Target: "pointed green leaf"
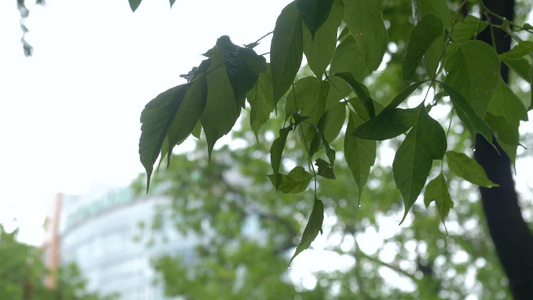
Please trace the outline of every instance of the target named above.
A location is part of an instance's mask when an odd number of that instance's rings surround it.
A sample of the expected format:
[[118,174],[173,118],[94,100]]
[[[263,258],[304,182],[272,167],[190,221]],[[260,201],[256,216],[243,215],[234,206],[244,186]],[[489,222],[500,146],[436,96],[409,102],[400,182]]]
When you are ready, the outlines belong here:
[[294,85],[294,89],[288,94],[285,106],[285,111],[287,118],[293,115],[294,112],[298,112],[302,115],[309,117],[309,122],[316,124],[324,112],[327,94],[329,91],[329,82],[323,82],[319,79],[313,76],[308,76],[297,81]]
[[459,45],[456,51],[446,61],[445,67],[448,74],[444,83],[460,93],[480,118],[484,117],[490,102],[495,87],[499,84],[500,76],[500,61],[496,53],[492,47],[486,43],[479,41],[469,41]]
[[345,72],[340,72],[333,75],[342,79],[350,86],[357,96],[362,101],[364,105],[367,110],[369,116],[372,118],[375,116],[375,111],[374,106],[372,100],[368,94],[367,88],[361,83],[356,80],[352,73]]
[[459,117],[473,135],[476,133],[482,134],[488,141],[492,143],[492,133],[490,129],[486,123],[479,117],[473,109],[459,92],[454,89],[446,84],[439,82],[447,94],[449,95],[455,109]]
[[362,71],[351,70],[359,80],[360,79],[357,75],[366,72],[376,70],[379,66],[382,60],[387,47],[387,35],[386,30],[382,16],[382,0],[366,0],[364,1],[344,1],[345,7],[345,19],[346,25],[355,39],[356,45],[356,52],[352,52],[352,56],[360,56],[364,64],[353,66]]
[[172,8],[176,0],[169,0],[170,4],[171,9]]
[[531,83],[531,79],[532,79],[530,75],[531,71],[532,68],[530,63],[524,58],[516,60],[507,59],[504,57],[500,57],[503,62],[512,69],[523,79]]
[[425,82],[426,81],[419,81],[412,84],[404,89],[392,100],[390,104],[388,104],[383,110],[387,110],[395,108],[408,98],[421,84]]
[[325,178],[335,180],[336,178],[333,167],[331,164],[320,158],[318,158],[315,162],[315,164],[318,168],[317,175],[321,176]]
[[426,51],[436,39],[443,36],[444,27],[440,18],[433,14],[426,14],[419,22],[411,32],[407,48],[406,56],[404,60],[402,71],[403,81],[410,81],[414,74],[414,73]]
[[297,6],[301,14],[303,21],[308,29],[311,33],[313,40],[317,30],[325,23],[329,16],[334,0],[296,0]]
[[204,77],[200,77],[193,83],[191,83],[188,89],[173,121],[168,131],[168,153],[171,153],[174,146],[182,141],[190,135],[196,126],[204,109],[207,99],[207,83]]
[[[354,74],[355,78],[361,81],[365,79],[373,71],[366,60],[364,55],[362,55],[363,49],[361,49],[362,45],[352,36],[348,36],[341,40],[334,53],[331,63],[329,74],[332,74],[340,72],[349,72]],[[342,91],[346,90],[340,86],[339,90]]]
[[240,114],[240,106],[237,105],[232,86],[228,77],[221,51],[215,48],[210,50],[209,56],[212,61],[206,73],[207,87],[208,87],[207,100],[204,110],[200,118],[201,123],[205,133],[208,146],[208,152],[210,157],[214,145],[218,139],[228,133],[235,123]]
[[430,13],[437,15],[443,22],[445,27],[448,28],[451,26],[453,18],[452,16],[452,12],[447,5],[445,0],[417,0],[419,16],[422,17],[427,14]]
[[318,78],[322,78],[324,72],[331,61],[337,44],[337,35],[338,27],[340,26],[343,15],[343,8],[340,1],[335,1],[332,7],[332,9],[326,22],[315,32],[314,37],[312,34],[307,28],[307,27],[303,29],[304,38],[303,43],[303,49],[307,59],[309,66],[313,72]]
[[274,29],[270,52],[273,90],[274,99],[276,103],[282,97],[292,84],[301,64],[303,53],[303,34],[301,17],[295,2],[292,2],[285,7],[278,18]]
[[137,8],[138,8],[142,1],[143,0],[129,0],[129,4],[132,11],[133,12],[135,12]]
[[442,159],[447,147],[447,143],[445,133],[440,124],[429,116],[424,106],[420,105],[417,109],[419,112],[419,117],[417,122],[408,134],[396,153],[393,164],[393,171],[396,184],[403,196],[405,207],[405,212],[401,222],[403,221],[423,188],[432,166],[432,161],[436,159]]
[[376,140],[384,140],[392,138],[404,133],[412,127],[419,119],[419,109],[402,109],[394,108],[392,109],[383,110],[380,114],[366,122],[357,128],[352,134],[357,137],[365,139]]
[[493,115],[492,113],[488,112],[485,117],[485,120],[492,130],[499,144],[504,151],[508,156],[512,163],[515,164],[518,145],[519,145],[519,139],[520,137],[518,128],[519,124],[512,124],[502,117]]
[[229,80],[233,89],[236,101],[238,105],[244,107],[245,97],[246,93],[255,85],[260,73],[265,73],[267,68],[265,58],[256,54],[254,50],[238,46],[232,43],[228,36],[221,36],[216,43],[217,48],[222,51],[224,62]]
[[424,195],[424,201],[426,208],[429,207],[430,203],[434,200],[436,205],[442,220],[443,220],[447,217],[450,209],[453,208],[454,204],[450,196],[447,183],[443,173],[440,173],[440,175],[428,183]]
[[288,128],[283,128],[279,130],[279,137],[276,138],[273,143],[270,149],[270,154],[271,154],[270,158],[273,171],[274,174],[278,174],[280,169],[282,154],[284,149],[288,134],[292,129],[291,127],[286,127]]
[[290,260],[289,265],[290,265],[295,257],[303,251],[309,248],[309,247],[316,237],[318,233],[322,231],[322,227],[324,216],[324,210],[322,201],[318,199],[315,199],[312,211],[307,224],[304,230],[301,241],[297,247],[294,254]]
[[318,123],[318,127],[321,132],[323,132],[324,137],[327,141],[331,142],[338,136],[340,131],[346,120],[346,104],[340,102],[333,105],[323,114]]
[[270,179],[274,186],[276,186],[277,190],[283,193],[294,193],[294,194],[303,192],[308,186],[313,176],[309,173],[301,166],[297,166],[292,170],[287,175],[278,173],[268,175],[269,179]]
[[520,41],[517,45],[513,47],[510,51],[500,54],[500,58],[504,59],[517,60],[527,55],[530,55],[533,51],[533,42],[529,41]]
[[251,128],[257,138],[258,133],[260,128],[269,120],[271,112],[274,111],[275,107],[272,91],[271,73],[269,72],[260,74],[255,86],[247,93],[247,98],[251,108],[250,111],[250,122]]
[[450,170],[458,176],[474,184],[485,187],[498,187],[499,185],[492,182],[487,176],[485,171],[482,166],[477,163],[474,159],[470,158],[463,153],[452,151],[447,151],[446,156],[447,162]]
[[453,40],[458,44],[466,42],[474,38],[478,34],[484,30],[488,25],[486,21],[483,21],[471,15],[467,15],[461,22],[457,22],[454,26],[453,33]]
[[[358,187],[359,193],[359,199],[366,184],[371,167],[373,166],[376,158],[376,142],[371,140],[365,140],[349,134],[346,134],[344,138],[344,154],[346,162]],[[363,123],[362,119],[354,113],[350,112],[348,126],[346,132],[353,132],[357,127]]]
[[141,135],[139,143],[139,148],[140,160],[147,173],[147,181],[149,187],[150,178],[153,170],[153,166],[156,161],[168,132],[169,128],[173,122],[180,105],[189,87],[189,84],[183,84],[170,89],[160,94],[146,105],[141,114],[140,120],[142,124],[141,129]]

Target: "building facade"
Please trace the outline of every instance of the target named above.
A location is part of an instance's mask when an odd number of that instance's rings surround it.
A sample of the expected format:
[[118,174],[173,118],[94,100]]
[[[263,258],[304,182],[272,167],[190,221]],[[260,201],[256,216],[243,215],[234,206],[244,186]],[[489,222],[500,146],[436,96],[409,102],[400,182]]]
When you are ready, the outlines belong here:
[[[193,258],[194,245],[198,242],[195,238],[180,236],[172,227],[162,226],[158,235],[166,235],[166,242],[157,242],[148,247],[145,242],[154,234],[151,229],[143,230],[140,224],[144,224],[149,228],[157,206],[165,203],[166,199],[162,197],[135,197],[131,187],[126,187],[99,192],[94,192],[81,196],[61,195],[56,198],[59,215],[50,219],[58,219],[56,243],[48,241],[49,247],[45,248],[48,262],[55,254],[60,264],[76,262],[84,275],[88,280],[88,288],[104,294],[119,293],[121,300],[164,300],[162,285],[155,282],[156,277],[150,265],[150,259],[165,254],[182,254],[186,261]],[[57,251],[54,255],[51,245],[55,244]]]

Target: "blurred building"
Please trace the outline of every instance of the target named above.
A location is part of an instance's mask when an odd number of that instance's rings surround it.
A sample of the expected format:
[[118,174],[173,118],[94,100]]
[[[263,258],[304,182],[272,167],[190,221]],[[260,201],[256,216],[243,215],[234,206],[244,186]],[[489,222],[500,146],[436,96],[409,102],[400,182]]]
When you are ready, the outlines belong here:
[[[192,259],[194,254],[194,246],[197,242],[194,237],[186,238],[178,235],[176,230],[168,226],[161,226],[155,236],[166,236],[166,242],[155,242],[148,248],[145,243],[154,233],[150,228],[156,207],[167,200],[162,197],[135,197],[131,187],[127,187],[103,191],[94,191],[85,195],[76,196],[59,194],[55,200],[53,214],[46,223],[47,238],[44,249],[45,261],[52,272],[61,263],[76,262],[87,280],[89,289],[105,294],[118,292],[123,300],[155,300],[164,299],[162,286],[154,283],[155,275],[150,265],[150,259],[167,253],[183,255],[186,261]],[[53,277],[48,279],[48,284],[54,285]],[[142,230],[142,224],[146,224],[147,230]]]

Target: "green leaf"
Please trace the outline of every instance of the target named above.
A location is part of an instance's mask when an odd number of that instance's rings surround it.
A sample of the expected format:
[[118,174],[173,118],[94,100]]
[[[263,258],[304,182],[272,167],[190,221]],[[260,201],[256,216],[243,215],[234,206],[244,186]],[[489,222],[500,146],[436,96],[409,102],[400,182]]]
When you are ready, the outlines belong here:
[[485,29],[488,25],[486,21],[483,21],[471,15],[467,15],[461,22],[457,22],[454,26],[453,33],[453,40],[458,44],[466,42],[470,40]]
[[508,156],[512,163],[515,164],[518,145],[519,145],[519,139],[520,137],[518,129],[519,124],[513,124],[509,122],[503,117],[493,115],[492,113],[488,112],[485,117],[485,120],[490,127],[493,131],[498,143]]
[[440,124],[429,116],[422,103],[417,109],[419,113],[418,121],[407,135],[405,139],[397,151],[393,163],[393,171],[396,184],[403,196],[405,207],[405,212],[401,222],[402,223],[424,186],[431,169],[433,160],[438,159],[442,159],[447,147],[446,135]]
[[170,4],[171,9],[172,8],[176,0],[169,0]]
[[367,110],[368,114],[372,119],[375,115],[375,111],[374,106],[372,100],[368,94],[368,90],[362,83],[358,82],[352,74],[348,72],[339,72],[334,74],[334,76],[338,77],[344,80],[352,89],[358,97],[363,103]]
[[294,194],[303,192],[307,187],[313,176],[309,173],[301,166],[297,166],[286,175],[285,174],[277,173],[268,175],[269,178],[278,191],[285,193],[294,193]]
[[283,128],[279,130],[279,137],[275,139],[270,149],[271,158],[270,156],[270,158],[273,171],[274,174],[278,174],[280,169],[282,154],[284,149],[288,134],[292,129],[292,127],[286,127],[288,128]]
[[208,54],[212,61],[205,75],[208,89],[206,105],[200,119],[203,128],[205,133],[208,146],[208,152],[210,158],[212,150],[217,140],[229,132],[235,123],[240,114],[240,107],[236,102],[232,86],[228,77],[223,57],[222,51],[213,47]]
[[324,112],[325,108],[327,94],[329,91],[329,82],[323,82],[319,79],[313,76],[309,76],[298,80],[294,85],[294,89],[288,94],[285,108],[285,112],[288,119],[294,112],[298,112],[302,115],[309,117],[311,123],[316,124]]
[[321,176],[325,178],[335,180],[336,178],[332,164],[331,164],[320,158],[319,158],[315,161],[315,164],[318,168],[317,175]]
[[385,110],[389,110],[395,108],[399,105],[413,93],[421,84],[425,82],[426,81],[419,81],[412,84],[401,91],[384,109],[385,112]]
[[500,57],[503,62],[512,69],[523,79],[529,82],[531,82],[531,77],[530,73],[532,68],[530,63],[525,59],[524,58],[516,60],[514,60],[508,59],[504,57]]
[[274,97],[273,99],[271,76],[270,72],[260,74],[255,86],[247,93],[247,98],[251,108],[250,113],[250,122],[251,128],[257,138],[259,130],[269,119],[271,113],[275,108]]
[[365,60],[365,56],[362,55],[363,49],[361,49],[362,45],[352,36],[348,36],[341,40],[341,41],[335,50],[331,63],[329,74],[332,74],[340,72],[352,72],[356,78],[361,81],[365,79],[374,70],[368,65],[369,61]]
[[453,208],[454,204],[451,198],[448,190],[448,186],[445,178],[442,171],[439,176],[432,180],[427,184],[426,189],[424,195],[424,201],[426,208],[429,207],[430,203],[434,200],[442,220],[444,223],[444,220],[448,215],[450,209]]
[[322,78],[324,72],[331,61],[336,48],[338,27],[340,26],[343,15],[343,8],[340,1],[335,1],[332,7],[332,9],[326,22],[317,30],[313,36],[310,31],[306,28],[303,31],[303,50],[306,56],[309,66],[313,72],[318,78]]
[[485,187],[498,187],[499,185],[492,182],[487,176],[485,171],[482,166],[478,164],[475,160],[470,158],[463,153],[456,152],[452,151],[447,151],[446,156],[447,162],[450,170],[458,176],[474,184]]
[[292,84],[301,64],[303,53],[303,34],[301,17],[295,2],[292,2],[285,7],[278,18],[274,29],[270,52],[272,76],[273,92],[274,98],[276,103],[282,97]]
[[449,86],[441,82],[440,83],[445,91],[449,96],[459,117],[473,135],[476,133],[482,134],[488,141],[492,143],[492,133],[490,129],[486,123],[481,119],[463,97],[461,94]]
[[521,41],[509,51],[501,54],[499,55],[501,59],[517,60],[527,55],[530,55],[533,51],[533,42],[529,41]]
[[319,232],[322,232],[322,227],[324,216],[324,210],[322,201],[318,199],[315,199],[312,211],[307,224],[304,230],[301,241],[297,247],[294,254],[290,260],[289,265],[291,264],[294,258],[304,250],[308,249],[314,239],[315,239]]
[[142,1],[143,0],[129,0],[129,4],[132,11],[133,12],[135,12],[137,8],[138,8]]
[[419,16],[422,17],[427,14],[430,13],[437,15],[442,21],[445,27],[448,28],[451,26],[453,18],[452,15],[452,11],[448,7],[445,0],[417,0],[418,7],[419,11]]
[[387,47],[387,35],[385,26],[382,17],[382,0],[366,0],[364,1],[344,1],[345,9],[345,21],[347,27],[355,38],[356,44],[356,52],[352,52],[352,56],[359,56],[364,64],[353,66],[361,70],[361,73],[352,69],[352,71],[356,76],[356,78],[361,79],[357,75],[366,72],[376,70],[379,66],[382,60]]
[[410,81],[414,74],[414,73],[426,51],[436,39],[443,36],[444,27],[440,18],[433,14],[426,14],[419,22],[411,32],[407,48],[406,56],[403,64],[402,73],[404,82]]
[[238,45],[233,44],[228,36],[221,36],[216,43],[217,48],[222,51],[224,61],[227,73],[229,79],[238,105],[244,107],[246,93],[255,85],[260,73],[266,72],[267,67],[265,58],[256,54],[254,50],[237,46]]
[[193,83],[191,83],[180,105],[176,115],[168,131],[168,153],[171,153],[174,146],[182,141],[190,135],[196,126],[205,107],[207,99],[207,83],[205,77],[200,77]]
[[448,73],[445,83],[463,96],[479,117],[483,118],[486,112],[494,90],[499,83],[500,77],[500,61],[496,53],[492,47],[486,43],[479,41],[469,41],[459,45],[458,49],[447,60],[445,66]]
[[325,23],[329,16],[334,0],[296,0],[297,6],[301,14],[303,21],[308,29],[311,33],[313,40],[317,30]]
[[184,84],[170,89],[160,94],[146,105],[141,114],[140,120],[142,124],[141,129],[141,135],[139,143],[139,150],[140,160],[147,173],[147,182],[148,188],[154,164],[156,161],[168,132],[168,130],[172,123],[190,85]]
[[384,140],[392,138],[404,133],[412,127],[419,119],[419,109],[402,109],[395,108],[391,109],[385,109],[380,114],[366,122],[357,128],[352,134],[353,135],[360,138],[374,140]]
[[[344,154],[346,162],[358,187],[359,195],[359,199],[360,199],[363,189],[366,184],[371,167],[373,166],[376,158],[376,142],[371,140],[365,140],[352,135],[346,134],[344,138]],[[350,111],[348,126],[346,132],[353,132],[363,121],[360,117]]]
[[318,123],[318,127],[321,132],[323,132],[324,137],[327,141],[332,142],[338,135],[344,124],[346,120],[346,104],[339,102],[330,107],[321,117]]

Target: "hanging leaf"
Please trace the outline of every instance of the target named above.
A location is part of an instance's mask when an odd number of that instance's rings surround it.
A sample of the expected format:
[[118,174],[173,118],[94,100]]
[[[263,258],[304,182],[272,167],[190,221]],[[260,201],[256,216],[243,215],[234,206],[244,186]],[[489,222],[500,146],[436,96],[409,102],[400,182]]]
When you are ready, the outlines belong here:
[[255,86],[247,93],[247,98],[251,108],[250,111],[250,122],[251,128],[257,138],[259,130],[269,119],[271,113],[275,108],[274,100],[272,92],[272,84],[270,70],[269,72],[260,74]]
[[206,105],[200,119],[203,128],[205,133],[208,146],[208,155],[211,157],[212,150],[217,140],[229,132],[235,123],[240,114],[240,106],[237,105],[232,86],[229,79],[224,62],[222,51],[215,47],[206,54],[212,61],[205,75],[208,89]]
[[472,134],[473,136],[477,133],[482,134],[486,140],[492,143],[492,133],[490,129],[486,123],[479,117],[473,109],[467,102],[461,94],[446,84],[439,82],[447,94],[449,95],[455,109],[459,117]]
[[379,66],[382,60],[387,47],[387,35],[385,25],[382,16],[382,0],[366,0],[364,1],[344,1],[345,9],[345,15],[344,19],[349,30],[356,43],[355,52],[350,53],[353,56],[359,56],[363,63],[362,65],[353,66],[361,71],[352,70],[357,79],[362,80],[357,75],[376,70]]
[[336,178],[332,164],[331,164],[320,158],[319,158],[315,161],[315,164],[318,168],[317,175],[321,176],[325,178],[335,180]]
[[170,4],[171,9],[172,8],[176,0],[169,0]]
[[129,4],[132,11],[133,12],[135,12],[137,8],[138,8],[142,1],[143,0],[129,0]]
[[412,127],[419,119],[419,109],[402,109],[395,108],[383,110],[380,114],[366,122],[357,128],[352,134],[353,135],[360,138],[374,140],[384,140],[392,138],[404,133]]
[[401,91],[383,110],[387,110],[395,108],[408,98],[421,84],[425,82],[426,81],[419,81],[412,84]]
[[141,135],[139,143],[139,150],[140,160],[147,173],[147,188],[148,190],[154,163],[156,162],[169,129],[172,123],[190,85],[184,84],[170,89],[160,94],[146,105],[141,114],[140,120],[142,124],[141,129]]
[[426,51],[436,39],[443,36],[444,27],[440,18],[433,14],[426,14],[419,22],[412,31],[409,40],[407,47],[407,50],[402,69],[403,81],[406,82],[410,81],[414,74],[414,73]]
[[346,120],[346,104],[339,102],[330,107],[328,110],[326,110],[320,119],[317,126],[320,131],[323,132],[324,137],[327,141],[332,142],[339,134]]
[[308,29],[311,33],[313,40],[317,30],[326,22],[330,13],[334,0],[296,0],[297,6],[301,14],[303,21]]
[[312,211],[307,224],[304,230],[301,241],[297,247],[294,254],[290,260],[289,265],[290,265],[295,257],[303,251],[309,248],[309,247],[316,237],[320,231],[322,233],[322,227],[324,216],[324,212],[323,203],[320,199],[315,199]]
[[423,188],[432,166],[432,161],[436,159],[442,159],[447,147],[446,135],[440,124],[429,116],[425,108],[422,103],[417,109],[419,113],[419,118],[397,151],[394,159],[393,166],[394,179],[403,196],[405,207],[405,212],[400,224],[404,221],[407,214]]
[[202,76],[193,83],[191,83],[188,89],[173,121],[168,131],[168,153],[171,153],[174,146],[182,141],[190,135],[196,126],[204,109],[207,99],[207,83],[204,76]]
[[527,55],[530,55],[533,51],[533,42],[529,41],[521,41],[509,51],[501,54],[499,55],[501,59],[517,60]]
[[325,108],[327,94],[329,91],[329,82],[323,82],[319,79],[313,76],[308,76],[297,81],[294,85],[294,89],[288,94],[285,106],[285,112],[288,119],[294,112],[298,112],[302,115],[309,117],[309,122],[316,124],[321,116],[323,115]]
[[244,107],[246,93],[253,88],[258,78],[260,73],[265,73],[267,69],[266,61],[264,57],[257,55],[253,49],[245,48],[233,44],[228,36],[221,36],[216,43],[217,48],[222,51],[225,67],[226,67],[227,75],[230,81],[236,101],[239,106]]
[[445,178],[442,171],[439,176],[432,180],[427,184],[426,189],[424,195],[424,202],[427,209],[432,201],[435,201],[440,216],[443,222],[448,215],[450,209],[454,207],[454,204],[451,198],[448,190],[448,186]]
[[457,22],[454,26],[453,33],[453,37],[454,42],[460,44],[468,41],[474,38],[478,34],[482,32],[488,25],[486,21],[483,21],[471,15],[467,15],[461,22]]
[[368,94],[367,88],[361,83],[356,80],[352,73],[345,72],[340,72],[333,75],[342,79],[350,86],[357,96],[363,103],[363,104],[367,110],[369,116],[372,118],[375,116],[375,111],[374,106],[372,100]]
[[290,87],[300,67],[303,55],[303,40],[302,21],[296,3],[292,2],[285,7],[278,18],[274,29],[270,52],[273,90],[274,99],[276,103],[285,93]]
[[500,61],[496,53],[492,47],[486,43],[479,41],[469,41],[459,45],[456,51],[446,61],[445,67],[448,74],[444,83],[460,93],[480,118],[484,117],[490,102],[494,90],[499,83],[500,77]]
[[418,7],[419,17],[422,17],[430,13],[437,15],[441,19],[443,23],[446,28],[450,28],[452,24],[453,17],[452,12],[447,5],[446,0],[417,0]]
[[327,21],[315,32],[314,37],[307,27],[303,29],[303,49],[309,66],[315,75],[319,78],[321,78],[332,59],[337,43],[337,32],[343,17],[343,8],[340,1],[335,1],[333,5]]
[[270,158],[273,171],[274,174],[278,174],[279,172],[280,167],[281,163],[282,153],[284,149],[288,134],[292,129],[292,127],[286,127],[288,128],[283,128],[279,130],[279,137],[275,139],[270,149]]
[[478,164],[475,160],[462,153],[452,151],[448,151],[446,154],[446,159],[450,170],[458,176],[474,184],[485,187],[498,187],[499,185],[492,182],[487,176],[485,171],[482,166]]
[[[358,199],[360,199],[363,189],[366,184],[371,167],[373,166],[376,158],[376,142],[372,140],[365,140],[349,134],[346,134],[344,138],[344,154],[346,162],[358,187],[359,195]],[[354,113],[350,112],[348,124],[346,132],[353,132],[357,127],[363,123],[362,119]]]
[[301,166],[297,166],[286,175],[285,174],[277,173],[268,175],[269,178],[278,191],[285,193],[294,193],[294,194],[303,192],[308,186],[313,176],[309,173]]

